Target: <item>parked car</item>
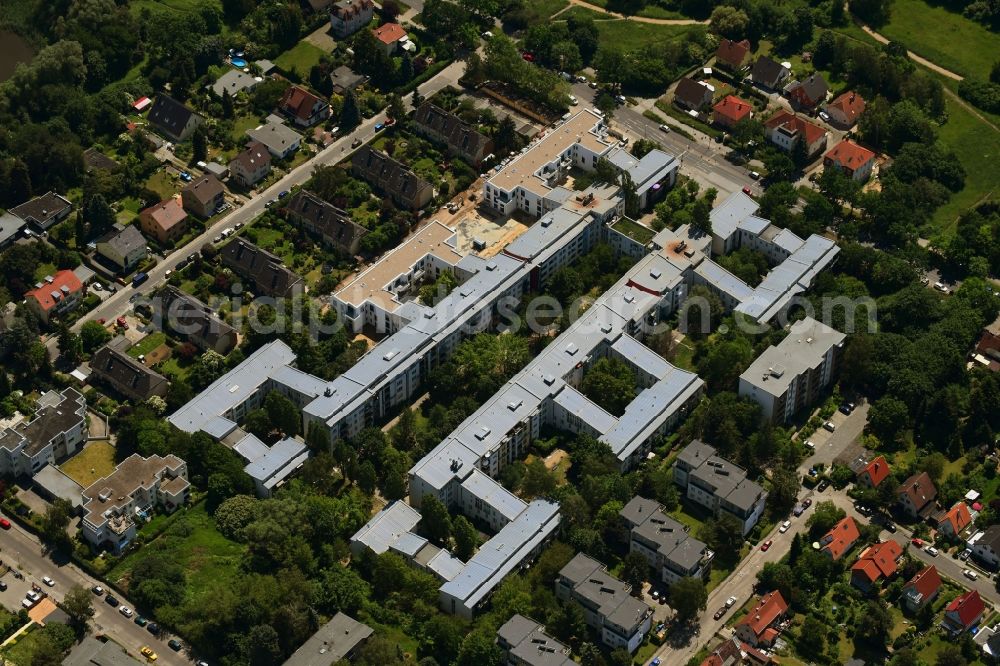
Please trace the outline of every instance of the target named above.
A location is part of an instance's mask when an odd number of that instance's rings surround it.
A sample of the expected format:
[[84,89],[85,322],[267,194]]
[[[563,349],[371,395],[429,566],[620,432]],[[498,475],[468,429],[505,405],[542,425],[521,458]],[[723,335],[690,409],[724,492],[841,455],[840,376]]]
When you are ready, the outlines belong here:
[[26,598],[35,603],[41,600],[42,597],[40,593],[34,590],[29,590],[26,594]]
[[134,623],[142,627],[142,626],[146,626],[148,624],[148,620],[142,616],[141,615],[137,615],[134,620]]
[[802,504],[803,508],[807,508],[812,505],[812,500],[809,498],[807,498],[803,500]]
[[959,558],[964,561],[968,560],[970,555],[971,555],[971,550],[967,549],[965,550],[964,550],[959,554]]
[[735,596],[731,596],[725,601],[725,606],[727,609],[732,607],[736,603],[737,599]]
[[118,600],[113,596],[109,594],[105,599],[106,603],[111,606],[116,607],[118,606]]
[[168,646],[175,651],[180,651],[183,647],[181,642],[176,639],[170,639],[168,642]]
[[659,128],[662,132],[669,133],[670,131],[670,127],[665,124],[661,124],[660,123]]
[[939,551],[936,547],[930,546],[928,546],[925,550],[926,553],[932,557],[936,557],[939,553]]
[[781,525],[779,529],[780,534],[781,533],[785,533],[790,529],[791,523],[790,521],[786,520]]
[[818,114],[820,118],[824,121],[829,122],[830,118],[828,114],[824,111],[820,111]]
[[152,661],[157,661],[158,656],[151,648],[147,646],[143,646],[140,650],[140,652],[147,660]]
[[835,424],[832,423],[832,421],[826,421],[823,425],[824,429],[830,432],[834,432],[836,428]]
[[50,587],[54,587],[55,585],[55,581],[49,577],[47,576],[43,576],[42,578],[42,582],[46,585]]
[[159,635],[161,630],[159,625],[155,622],[150,622],[146,627],[147,631],[155,635]]
[[822,479],[819,483],[816,488],[817,492],[823,492],[829,487],[830,483],[827,479]]
[[148,279],[148,274],[144,272],[140,272],[133,276],[132,281],[132,286],[137,287]]
[[720,618],[724,616],[728,609],[724,606],[723,606],[716,611],[713,616],[715,620],[719,620]]
[[375,125],[375,131],[378,132],[383,130],[385,126],[384,123],[380,122]]
[[845,415],[849,415],[853,412],[856,407],[855,403],[844,403],[839,406],[839,411]]
[[578,99],[573,95],[568,96],[570,103],[571,106],[577,106],[579,103]]
[[760,549],[762,552],[766,552],[770,548],[773,543],[773,541],[771,540],[767,540],[761,545]]
[[522,56],[522,59],[528,62],[534,62],[535,58],[533,54],[529,52],[523,52],[521,58]]
[[917,538],[913,538],[911,541],[912,545],[919,549],[923,547],[924,543],[923,539]]
[[353,148],[355,148],[359,147],[362,143],[362,142],[361,138],[355,138],[352,142],[351,146],[353,150]]
[[801,516],[805,509],[805,508],[802,504],[798,504],[794,507],[793,512],[793,516],[797,517]]
[[750,171],[749,174],[750,178],[754,180],[759,180],[761,176],[760,172],[754,171]]
[[974,581],[978,579],[978,574],[974,571],[970,569],[963,569],[963,575],[969,579]]
[[890,520],[886,520],[884,526],[885,529],[891,533],[896,533],[897,529],[896,525]]
[[743,193],[748,196],[752,196],[752,191],[750,187],[749,186],[745,186],[741,189]]
[[133,611],[128,607],[123,605],[118,608],[120,614],[126,617],[132,617]]
[[0,580],[0,591],[5,591],[9,588],[8,587],[7,583],[2,580]]
[[11,523],[8,519],[4,518],[0,518],[0,528],[7,530],[11,529]]

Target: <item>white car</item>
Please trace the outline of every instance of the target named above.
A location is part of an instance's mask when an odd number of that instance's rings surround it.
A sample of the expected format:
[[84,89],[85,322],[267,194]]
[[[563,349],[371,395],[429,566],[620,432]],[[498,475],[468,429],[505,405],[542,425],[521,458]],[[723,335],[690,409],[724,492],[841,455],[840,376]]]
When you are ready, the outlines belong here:
[[963,575],[969,579],[974,581],[978,579],[978,574],[970,569],[963,570]]
[[587,83],[587,79],[586,76],[582,75],[577,75],[576,78],[576,82],[581,83]]
[[96,291],[103,291],[103,287],[104,286],[99,283],[95,282],[92,286],[92,289]]
[[824,111],[820,111],[818,115],[823,120],[828,122],[830,119],[829,115]]
[[670,133],[670,128],[665,124],[660,124],[659,127],[660,130],[666,133]]
[[43,576],[42,581],[44,584],[50,587],[54,587],[55,585],[55,581],[49,577],[47,576]]
[[570,105],[575,106],[579,104],[579,103],[578,99],[573,95],[569,95]]
[[815,450],[815,445],[813,441],[809,440],[810,441],[806,441],[805,446],[811,450]]
[[128,617],[132,617],[133,613],[131,609],[124,605],[119,608],[119,611],[123,616]]
[[823,428],[828,431],[830,432],[834,432],[836,428],[835,424],[830,421],[828,421],[823,424]]
[[786,520],[781,525],[779,529],[779,533],[784,533],[788,531],[789,530],[791,525],[790,521]]
[[726,608],[730,608],[735,604],[737,600],[735,596],[732,596],[727,599],[725,604]]
[[925,552],[929,555],[933,557],[936,557],[939,553],[938,549],[932,546],[930,546],[925,549]]
[[41,597],[40,593],[33,590],[29,590],[26,594],[26,598],[32,602],[32,603],[36,603],[40,601]]

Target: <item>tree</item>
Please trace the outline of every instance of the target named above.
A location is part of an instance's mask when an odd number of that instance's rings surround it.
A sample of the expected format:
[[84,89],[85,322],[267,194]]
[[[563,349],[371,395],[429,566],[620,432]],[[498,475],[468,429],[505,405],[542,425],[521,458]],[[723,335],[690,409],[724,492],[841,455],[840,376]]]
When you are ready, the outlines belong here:
[[629,366],[618,358],[612,357],[604,357],[595,362],[586,373],[580,386],[581,392],[611,414],[618,415],[622,414],[627,406],[636,397],[636,379],[635,375]]
[[68,363],[75,364],[81,359],[83,352],[82,342],[80,336],[74,333],[65,323],[61,323],[58,335],[58,342],[60,353]]
[[939,652],[935,661],[935,666],[966,666],[968,662],[962,653],[962,649],[958,645],[950,644],[945,644]]
[[825,644],[825,637],[827,629],[826,625],[812,614],[808,614],[803,621],[796,644],[804,655],[814,659],[818,659],[824,654]]
[[68,553],[72,550],[72,541],[66,530],[69,525],[73,509],[72,505],[65,499],[56,499],[47,508],[41,522],[41,535],[43,540],[56,551]]
[[[356,98],[353,91],[349,89],[345,92],[340,118],[340,126],[345,129],[350,129],[356,127],[361,121],[361,117]],[[360,31],[364,33],[369,31]]]
[[557,483],[556,479],[552,472],[547,469],[542,459],[538,457],[534,457],[530,462],[526,464],[525,473],[521,485],[521,491],[528,497],[548,496],[556,489]]
[[886,638],[893,625],[892,617],[884,605],[878,600],[873,599],[868,602],[862,612],[858,614],[858,623],[856,627],[856,635],[878,646],[884,645]]
[[231,120],[235,115],[234,106],[232,97],[229,93],[228,89],[224,89],[221,102],[224,117]]
[[452,524],[452,531],[455,544],[455,556],[466,562],[474,553],[479,544],[479,536],[478,532],[469,520],[460,514],[454,520]]
[[813,514],[807,519],[806,524],[811,530],[811,534],[818,536],[824,534],[830,530],[835,524],[846,516],[845,512],[830,501],[824,501],[816,504]]
[[208,131],[203,126],[199,126],[195,131],[192,137],[192,150],[193,152],[192,161],[203,161],[207,158],[208,142]]
[[743,542],[743,530],[737,519],[728,513],[720,512],[719,517],[708,519],[699,530],[699,537],[705,541],[713,551],[717,553],[721,559],[738,558]]
[[438,664],[451,664],[455,659],[461,647],[466,630],[465,623],[456,617],[439,614],[435,614],[423,625],[421,633],[420,653],[432,656]]
[[674,583],[670,589],[670,604],[676,611],[681,622],[687,622],[695,618],[699,612],[706,608],[708,594],[703,580],[691,577],[685,577]]
[[62,607],[70,618],[73,625],[78,628],[78,633],[85,633],[87,625],[93,610],[92,601],[92,593],[81,585],[75,585],[66,592],[63,600]]
[[293,402],[277,391],[271,391],[265,399],[264,406],[271,423],[289,437],[299,434],[301,426],[301,417],[299,411]]
[[92,353],[111,339],[112,335],[104,326],[95,321],[87,321],[81,328],[80,335],[83,351],[87,353]]
[[496,148],[499,155],[504,155],[514,150],[518,144],[516,124],[510,116],[505,115],[499,122],[495,133],[493,137]]
[[452,527],[450,514],[444,504],[435,495],[426,495],[421,502],[422,525],[429,538],[438,545],[443,545],[447,543],[451,536]]
[[259,503],[257,499],[248,495],[237,495],[227,499],[218,506],[214,515],[215,524],[220,533],[227,538],[234,540],[239,540],[239,536],[242,529],[255,520],[258,514]]
[[117,220],[115,213],[103,196],[99,194],[95,194],[89,198],[84,208],[84,218],[89,226],[89,231],[91,236],[98,236],[111,229]]
[[728,5],[720,5],[713,10],[710,19],[710,25],[713,32],[730,39],[741,39],[745,37],[750,20],[746,13],[742,10]]
[[868,417],[868,426],[870,431],[882,441],[889,444],[894,443],[900,435],[901,431],[910,421],[910,414],[906,403],[891,395],[880,397],[871,406]]
[[632,587],[632,592],[633,596],[641,596],[643,582],[647,579],[649,572],[649,564],[643,555],[637,552],[631,552],[624,558],[621,573],[621,579]]
[[866,22],[875,27],[879,27],[888,22],[891,14],[892,0],[852,0],[849,6],[850,11]]
[[469,633],[463,640],[455,666],[501,666],[503,655],[496,643],[495,634],[487,628],[482,628]]
[[406,114],[402,99],[398,94],[393,93],[388,96],[387,112],[387,117],[399,122],[405,120]]
[[373,464],[370,460],[366,460],[357,467],[357,483],[360,489],[367,495],[373,495],[376,489],[377,481],[377,474]]

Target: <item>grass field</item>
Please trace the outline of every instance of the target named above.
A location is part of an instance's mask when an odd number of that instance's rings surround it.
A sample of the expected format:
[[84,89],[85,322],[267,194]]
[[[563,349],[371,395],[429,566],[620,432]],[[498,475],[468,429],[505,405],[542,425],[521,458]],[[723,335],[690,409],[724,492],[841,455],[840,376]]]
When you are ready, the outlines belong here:
[[108,573],[109,579],[126,588],[132,569],[141,561],[154,553],[160,553],[181,564],[186,573],[186,603],[206,603],[223,595],[240,574],[240,563],[245,549],[243,545],[228,540],[217,531],[213,519],[206,513],[203,503],[186,510],[160,537],[129,555]]
[[941,142],[955,151],[966,172],[965,188],[952,196],[951,200],[936,211],[933,219],[935,227],[948,235],[954,230],[958,217],[965,211],[985,199],[997,196],[1000,191],[1000,174],[995,167],[996,161],[1000,156],[1000,133],[984,123],[951,98],[946,97],[948,120],[938,131]]
[[176,182],[165,169],[161,169],[148,178],[145,184],[146,187],[158,193],[162,200],[168,199],[179,190]]
[[161,331],[157,331],[148,335],[128,350],[128,353],[131,357],[136,358],[141,355],[146,355],[166,342],[166,335]]
[[86,488],[99,479],[108,475],[114,470],[115,462],[115,447],[106,441],[92,441],[82,451],[61,465],[60,470],[82,486]]
[[144,7],[152,10],[159,9],[164,9],[179,12],[193,12],[198,10],[202,5],[213,4],[217,6],[221,9],[221,3],[217,0],[132,0],[130,5],[135,13],[139,13]]
[[53,275],[58,269],[56,265],[51,263],[44,263],[36,266],[33,277],[36,282],[42,281],[45,277]]
[[886,38],[903,42],[907,48],[941,66],[963,75],[986,79],[996,57],[1000,36],[981,25],[943,7],[933,6],[922,0],[895,0],[892,10],[890,22],[879,30]]
[[568,6],[568,0],[537,0],[532,3],[532,7],[542,16],[549,17]]
[[308,77],[310,69],[315,65],[319,63],[319,59],[327,53],[307,41],[300,41],[297,45],[277,57],[275,64],[285,72],[292,72],[293,70],[303,77]]
[[596,23],[600,36],[599,42],[602,47],[624,46],[627,50],[636,50],[653,43],[677,39],[696,31],[700,32],[705,30],[705,26],[695,25],[662,25],[620,20],[618,21],[601,21]]

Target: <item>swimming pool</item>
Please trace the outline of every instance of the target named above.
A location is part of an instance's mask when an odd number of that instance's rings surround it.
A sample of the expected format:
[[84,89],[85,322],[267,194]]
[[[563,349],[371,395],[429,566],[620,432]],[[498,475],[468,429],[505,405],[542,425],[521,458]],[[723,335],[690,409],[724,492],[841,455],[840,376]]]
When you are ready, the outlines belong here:
[[245,68],[247,66],[247,62],[244,58],[236,57],[231,57],[231,64],[235,67],[239,69]]

